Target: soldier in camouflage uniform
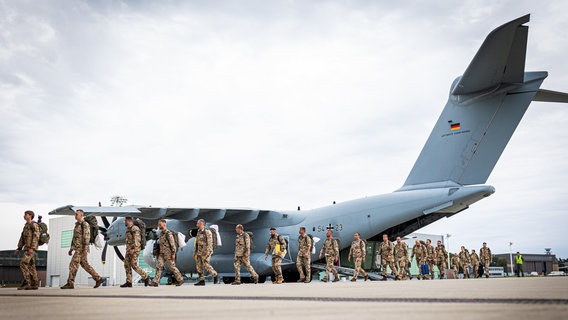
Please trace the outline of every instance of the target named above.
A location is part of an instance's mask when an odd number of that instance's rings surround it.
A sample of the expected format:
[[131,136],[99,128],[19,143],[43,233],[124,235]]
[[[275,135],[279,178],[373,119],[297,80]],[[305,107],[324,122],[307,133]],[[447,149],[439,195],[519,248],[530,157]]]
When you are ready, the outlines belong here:
[[204,270],[206,270],[209,274],[213,276],[213,280],[214,284],[218,284],[218,275],[210,263],[211,256],[213,252],[213,243],[212,234],[210,230],[205,229],[205,222],[203,219],[199,219],[197,223],[198,230],[195,242],[196,246],[194,253],[194,258],[196,261],[196,266],[199,277],[199,281],[193,285],[198,286],[205,286],[204,275]]
[[61,289],[74,289],[74,280],[79,267],[79,265],[88,273],[89,273],[96,282],[94,288],[98,288],[103,282],[103,280],[87,261],[87,256],[89,252],[90,232],[90,226],[83,218],[84,212],[80,209],[75,211],[76,222],[73,233],[72,243],[68,253],[72,258],[69,267],[69,276],[66,284]]
[[422,275],[421,268],[421,264],[425,263],[426,253],[426,249],[424,245],[418,240],[416,240],[415,245],[412,250],[410,261],[411,260],[416,256],[416,260],[417,266],[419,270],[418,275],[418,280],[420,280],[424,277],[428,277],[424,275]]
[[235,242],[234,268],[235,272],[235,280],[232,285],[241,285],[241,278],[240,274],[241,264],[243,264],[250,274],[255,284],[259,283],[258,282],[258,275],[253,268],[250,263],[251,243],[250,235],[244,231],[244,227],[239,223],[235,228],[237,234]]
[[484,269],[486,278],[489,278],[489,267],[492,262],[492,254],[490,248],[488,248],[486,242],[483,242],[483,246],[479,251],[480,259],[483,265],[484,265]]
[[323,244],[322,248],[320,251],[319,258],[321,259],[323,254],[325,254],[326,266],[326,272],[324,277],[322,280],[323,282],[327,282],[329,278],[328,277],[330,272],[332,272],[334,276],[334,280],[331,282],[335,282],[339,281],[339,276],[335,268],[334,262],[338,261],[339,254],[339,250],[337,241],[332,238],[332,230],[327,230],[326,235],[326,239]]
[[427,238],[426,243],[426,263],[428,264],[430,273],[430,280],[434,280],[435,275],[434,266],[436,262],[436,252],[435,248],[431,245],[431,240]]
[[454,253],[452,256],[451,261],[451,267],[453,268],[455,275],[456,279],[459,279],[459,266],[460,264],[459,257],[458,253]]
[[126,274],[126,282],[119,287],[132,287],[132,269],[141,276],[144,280],[145,287],[149,285],[149,277],[145,271],[140,268],[138,264],[138,260],[141,249],[141,232],[145,232],[145,230],[143,231],[137,226],[133,224],[132,217],[126,217],[124,220],[126,228],[126,253],[124,259],[124,266]]
[[445,276],[445,271],[447,263],[448,257],[448,253],[445,248],[445,247],[439,239],[437,243],[436,251],[437,263],[436,262],[440,274],[438,278],[443,279]]
[[[312,243],[311,239],[305,232],[305,227],[300,227],[299,231],[298,244],[298,253],[296,262],[296,266],[300,276],[298,282],[302,282],[309,283],[311,280],[311,249]],[[302,263],[306,270],[305,275],[303,270]]]
[[159,282],[162,275],[163,268],[165,263],[167,264],[169,269],[173,274],[176,280],[176,286],[181,286],[183,283],[183,277],[180,272],[176,266],[175,261],[175,257],[177,249],[173,233],[166,229],[167,222],[163,219],[158,221],[158,226],[160,233],[158,240],[159,246],[159,253],[157,258],[156,267],[156,272],[155,276],[153,280],[149,285],[153,287],[158,287]]
[[[265,261],[267,259],[269,252],[272,252],[272,268],[276,278],[273,284],[281,284],[283,281],[283,279],[281,267],[281,263],[284,257],[285,251],[287,246],[285,241],[282,236],[278,235],[275,228],[270,228],[270,236],[265,252]],[[280,251],[275,250],[277,245],[280,245]]]
[[406,271],[406,267],[408,263],[408,247],[406,243],[401,241],[401,240],[400,236],[397,236],[396,242],[397,242],[394,248],[394,253],[396,261],[396,265],[398,268],[398,273],[400,278],[404,280],[407,280],[406,275],[407,277]]
[[478,274],[479,268],[479,257],[476,253],[474,249],[472,249],[472,254],[471,252],[470,257],[471,263],[473,267],[473,277],[475,278],[479,278],[479,272]]
[[38,249],[38,242],[40,234],[39,227],[33,220],[35,213],[29,210],[24,212],[24,219],[26,223],[24,227],[19,240],[17,248],[14,253],[16,257],[22,249],[24,253],[20,263],[20,268],[22,272],[24,280],[22,284],[17,290],[38,290],[38,279],[35,262],[35,253]]
[[352,256],[354,260],[354,274],[351,280],[353,283],[357,280],[359,272],[364,276],[364,281],[368,281],[368,275],[361,266],[363,262],[364,263],[366,255],[366,245],[364,241],[360,239],[360,235],[357,231],[354,235],[354,240],[351,245],[350,250],[348,257],[349,262]]
[[380,245],[380,252],[381,258],[382,272],[384,277],[382,281],[387,281],[387,264],[391,269],[392,273],[393,273],[397,280],[400,279],[394,264],[394,257],[393,253],[394,249],[394,244],[388,240],[388,236],[385,234],[383,234],[383,241]]
[[463,271],[464,275],[464,279],[470,277],[469,274],[469,265],[471,262],[470,256],[468,250],[463,246],[461,246],[461,252],[459,253],[459,257],[460,265]]

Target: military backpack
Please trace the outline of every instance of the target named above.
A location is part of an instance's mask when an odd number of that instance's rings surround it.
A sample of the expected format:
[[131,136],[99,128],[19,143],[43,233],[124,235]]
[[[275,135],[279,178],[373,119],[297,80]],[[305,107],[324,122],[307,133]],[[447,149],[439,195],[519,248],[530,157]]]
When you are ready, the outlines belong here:
[[98,222],[96,216],[85,216],[84,219],[85,222],[87,222],[90,228],[90,235],[89,244],[93,244],[95,241],[95,239],[98,234],[99,227],[98,226]]
[[50,236],[48,232],[48,227],[46,223],[42,222],[41,223],[41,218],[37,220],[39,221],[37,222],[33,222],[36,223],[38,225],[39,231],[38,246],[40,246],[48,243],[50,238]]
[[140,230],[141,240],[140,239],[141,249],[144,250],[145,249],[147,240],[146,235],[146,226],[144,222],[140,219],[136,219],[133,223],[133,225],[137,226]]

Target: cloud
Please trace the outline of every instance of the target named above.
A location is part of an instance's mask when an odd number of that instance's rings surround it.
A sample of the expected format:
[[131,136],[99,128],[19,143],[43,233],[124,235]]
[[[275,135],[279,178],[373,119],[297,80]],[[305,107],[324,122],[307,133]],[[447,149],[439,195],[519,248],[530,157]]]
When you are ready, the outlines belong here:
[[[84,2],[61,6],[49,2],[0,3],[0,205],[5,216],[2,243],[12,243],[21,222],[15,217],[28,208],[46,211],[62,205],[106,203],[113,194],[127,195],[131,203],[170,206],[242,206],[276,209],[313,208],[333,202],[393,191],[402,185],[443,106],[452,80],[463,71],[488,32],[502,23],[532,11],[527,68],[551,71],[543,87],[565,91],[567,69],[564,59],[568,41],[562,33],[568,26],[561,12],[567,8],[563,2],[549,2],[533,10],[531,2],[464,2],[460,4],[430,3],[426,5],[355,2],[200,2]],[[564,107],[534,102],[489,179],[498,192],[464,212],[426,228],[432,232],[455,234],[455,240],[477,243],[480,238],[495,239],[494,251],[507,249],[505,242],[528,238],[523,231],[538,224],[551,230],[535,234],[552,242],[566,227],[556,221],[562,210],[566,134],[561,131],[568,115]],[[470,228],[481,225],[492,233],[471,235]],[[568,254],[566,246],[558,252]]]

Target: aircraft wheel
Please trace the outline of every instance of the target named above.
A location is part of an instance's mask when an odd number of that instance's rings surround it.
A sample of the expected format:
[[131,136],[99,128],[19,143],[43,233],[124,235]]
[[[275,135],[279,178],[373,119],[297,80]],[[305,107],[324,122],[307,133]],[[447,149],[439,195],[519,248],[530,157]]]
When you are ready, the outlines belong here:
[[230,284],[235,281],[235,277],[223,277],[222,280],[224,284]]

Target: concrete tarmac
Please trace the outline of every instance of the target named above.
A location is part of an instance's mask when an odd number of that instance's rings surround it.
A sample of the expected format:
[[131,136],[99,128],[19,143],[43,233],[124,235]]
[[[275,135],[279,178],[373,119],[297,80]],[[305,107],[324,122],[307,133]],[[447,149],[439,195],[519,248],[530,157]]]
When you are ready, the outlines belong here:
[[312,319],[457,319],[568,319],[568,277],[533,278],[501,278],[460,280],[386,281],[367,281],[327,283],[322,282],[273,284],[245,284],[238,286],[207,283],[206,287],[194,287],[192,282],[179,287],[171,286],[161,286],[157,288],[138,286],[132,288],[104,287],[97,288],[79,287],[73,290],[62,290],[58,288],[43,288],[33,291],[19,291],[14,288],[0,289],[0,319],[197,319],[289,319],[293,318]]

